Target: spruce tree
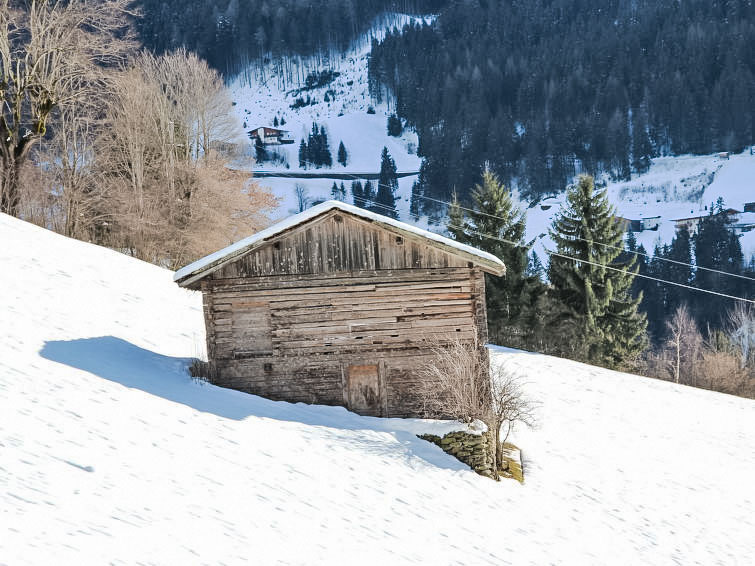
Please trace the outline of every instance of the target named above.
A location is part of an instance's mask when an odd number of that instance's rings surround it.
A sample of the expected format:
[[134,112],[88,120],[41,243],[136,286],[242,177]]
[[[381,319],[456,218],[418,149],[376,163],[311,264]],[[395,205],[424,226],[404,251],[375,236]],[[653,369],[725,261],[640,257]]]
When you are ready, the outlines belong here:
[[306,142],[302,139],[300,143],[299,152],[298,151],[299,164],[300,168],[305,169],[307,168],[307,164],[309,160],[309,152],[308,147]]
[[415,221],[418,221],[420,216],[421,205],[420,201],[422,196],[422,188],[419,182],[415,181],[412,186],[410,201],[410,214]]
[[391,157],[386,147],[384,147],[381,156],[381,165],[377,191],[374,201],[375,205],[372,209],[376,212],[394,218],[398,218],[395,203],[395,193],[398,188],[398,180],[395,162]]
[[[693,239],[695,251],[695,264],[699,266],[728,273],[741,275],[744,271],[744,257],[739,239],[730,228],[731,221],[721,198],[711,207],[709,215],[700,221]],[[696,287],[712,290],[731,295],[744,297],[752,291],[752,284],[742,279],[707,270],[697,269],[694,276],[694,283]],[[710,326],[719,327],[723,316],[730,304],[726,298],[710,296],[706,300],[696,302],[693,309],[696,318],[701,327]]]
[[[641,306],[641,310],[645,312],[648,320],[648,333],[655,344],[660,343],[664,336],[666,329],[666,306],[666,293],[668,286],[656,280],[640,279],[643,283],[640,284],[643,292]],[[659,279],[664,279],[666,275],[664,271],[667,262],[663,261],[665,248],[656,243],[653,252],[653,256],[647,263],[647,276]],[[666,245],[665,252],[669,251]]]
[[401,136],[403,129],[401,121],[396,114],[392,114],[388,119],[387,124],[387,131],[388,135],[393,137],[397,137]]
[[[663,279],[685,285],[691,285],[693,281],[692,260],[691,237],[686,227],[682,227],[676,233],[664,257],[673,262],[664,262]],[[682,287],[666,285],[666,292],[665,317],[670,320],[677,308],[690,302],[690,291]]]
[[338,148],[337,159],[340,164],[344,167],[348,164],[347,163],[348,155],[344,145],[343,141],[341,141]]
[[449,210],[448,231],[454,239],[491,253],[502,260],[506,267],[505,277],[486,277],[486,298],[491,339],[506,339],[505,328],[517,324],[524,304],[530,303],[526,296],[526,272],[528,264],[527,249],[524,240],[526,225],[525,215],[515,205],[508,190],[491,170],[485,170],[482,177],[482,183],[475,186],[472,192],[473,203],[471,209],[465,212],[459,204],[455,197]]
[[352,196],[352,200],[354,205],[360,207],[365,208],[364,193],[363,187],[359,179],[352,182],[351,188]]
[[265,149],[259,137],[255,137],[255,160],[257,163],[261,163],[267,160],[267,154]]
[[332,155],[330,151],[328,139],[326,131],[323,125],[320,129],[320,135],[321,159],[321,163],[327,167],[332,167]]
[[531,257],[529,261],[527,271],[527,275],[531,277],[535,277],[539,280],[543,279],[545,275],[545,269],[537,253],[533,249]]
[[336,182],[334,181],[332,186],[331,189],[331,198],[334,200],[339,200],[340,190]]
[[376,197],[375,189],[370,180],[366,180],[363,188],[362,195],[364,202],[360,205],[364,208],[368,208],[372,204]]
[[635,270],[635,259],[631,258],[622,263],[615,263],[622,251],[623,231],[617,222],[604,190],[595,190],[593,177],[582,175],[576,184],[567,190],[566,203],[554,221],[550,235],[557,248],[552,252],[548,275],[558,299],[567,309],[576,332],[574,354],[585,361],[610,367],[623,367],[632,362],[645,348],[646,317],[637,311],[641,298],[632,298],[631,291]]

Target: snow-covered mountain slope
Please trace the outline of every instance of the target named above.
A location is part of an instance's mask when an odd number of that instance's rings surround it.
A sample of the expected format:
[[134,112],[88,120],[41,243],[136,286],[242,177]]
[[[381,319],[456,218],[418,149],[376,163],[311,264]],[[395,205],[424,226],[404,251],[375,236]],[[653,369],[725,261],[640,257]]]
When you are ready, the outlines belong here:
[[[665,157],[654,159],[649,171],[626,182],[612,183],[607,184],[608,196],[620,216],[630,219],[637,219],[660,216],[660,225],[657,231],[649,230],[636,233],[637,239],[651,254],[656,243],[670,243],[675,233],[674,219],[706,215],[719,197],[723,199],[726,206],[742,212],[745,202],[755,202],[755,156],[746,151],[723,160],[719,155]],[[546,199],[527,210],[527,235],[530,240],[546,233],[565,198],[562,194],[554,198]],[[755,253],[755,230],[741,235],[740,241],[747,260]],[[547,237],[539,238],[535,249],[542,259],[542,246],[553,250],[553,245]]]
[[[270,147],[285,157],[286,163],[263,162],[255,165],[254,169],[282,173],[282,177],[258,179],[261,184],[270,188],[281,200],[278,217],[286,216],[296,205],[294,191],[297,183],[307,188],[311,201],[330,198],[332,179],[294,179],[284,176],[301,172],[298,155],[300,140],[306,140],[314,122],[326,128],[334,165],[329,168],[305,167],[308,172],[348,174],[355,175],[379,172],[382,147],[387,147],[400,172],[418,172],[421,160],[416,154],[417,134],[406,129],[400,138],[387,135],[387,118],[392,112],[390,99],[379,105],[370,99],[368,82],[368,60],[372,40],[381,40],[388,29],[402,27],[409,22],[424,19],[390,12],[379,18],[368,32],[357,39],[346,52],[329,56],[291,57],[281,60],[268,60],[252,66],[229,84],[236,114],[247,130],[263,126],[273,127],[275,118],[286,120],[279,127],[290,132],[294,144]],[[404,219],[408,217],[408,196],[416,176],[401,179],[399,190],[399,211]],[[305,82],[310,73],[320,73],[330,71],[338,75],[322,86],[305,89]],[[337,162],[337,152],[341,140],[347,150],[348,160],[345,167]],[[313,102],[303,107],[293,108],[298,98],[309,99]],[[344,185],[349,188],[352,180],[345,180]]]
[[755,552],[755,497],[754,402],[524,352],[496,349],[493,361],[508,364],[525,376],[527,392],[541,402],[539,429],[517,431],[515,441],[524,451],[526,482],[495,482],[476,475],[434,446],[411,434],[429,422],[362,418],[339,408],[285,404],[193,382],[186,374],[187,359],[202,351],[203,331],[200,296],[173,285],[170,272],[88,244],[70,240],[0,214],[0,564],[498,564],[748,564]]

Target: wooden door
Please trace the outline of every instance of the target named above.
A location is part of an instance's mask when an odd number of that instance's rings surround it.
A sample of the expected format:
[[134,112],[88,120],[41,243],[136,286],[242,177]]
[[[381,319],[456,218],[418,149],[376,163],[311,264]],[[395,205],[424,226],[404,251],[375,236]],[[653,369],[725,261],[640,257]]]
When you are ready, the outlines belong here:
[[349,365],[347,372],[346,387],[347,391],[348,407],[351,410],[360,414],[368,415],[379,416],[381,411],[381,402],[379,372],[379,366],[376,364],[372,365]]

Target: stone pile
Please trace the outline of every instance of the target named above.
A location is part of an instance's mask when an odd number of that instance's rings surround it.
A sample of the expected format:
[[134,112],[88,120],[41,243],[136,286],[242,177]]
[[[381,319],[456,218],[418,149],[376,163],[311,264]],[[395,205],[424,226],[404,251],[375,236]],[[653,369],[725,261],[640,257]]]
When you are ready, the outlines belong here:
[[461,431],[446,434],[442,437],[430,434],[417,435],[421,438],[437,445],[447,453],[468,465],[477,473],[486,477],[497,479],[498,475],[495,466],[495,454],[494,441],[489,431],[481,434],[473,434]]

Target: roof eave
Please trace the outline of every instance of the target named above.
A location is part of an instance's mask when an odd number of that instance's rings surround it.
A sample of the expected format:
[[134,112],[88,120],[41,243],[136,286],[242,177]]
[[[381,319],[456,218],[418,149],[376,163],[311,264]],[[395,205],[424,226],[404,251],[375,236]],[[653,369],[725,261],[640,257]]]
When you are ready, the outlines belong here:
[[[183,288],[196,289],[200,288],[195,283],[226,265],[235,261],[239,258],[295,229],[306,223],[311,222],[333,211],[348,214],[359,220],[369,222],[377,222],[385,229],[412,239],[419,240],[423,238],[412,230],[405,229],[390,223],[384,222],[337,207],[330,207],[313,216],[302,218],[300,222],[293,224],[284,230],[270,235],[224,256],[187,274],[179,279],[173,281]],[[495,261],[450,245],[432,238],[427,238],[427,244],[440,249],[445,252],[458,257],[463,257],[486,273],[497,276],[505,275],[506,267],[500,260]]]

